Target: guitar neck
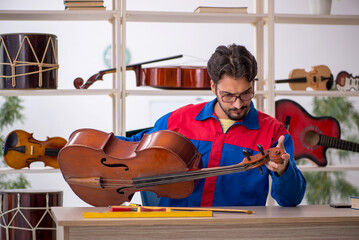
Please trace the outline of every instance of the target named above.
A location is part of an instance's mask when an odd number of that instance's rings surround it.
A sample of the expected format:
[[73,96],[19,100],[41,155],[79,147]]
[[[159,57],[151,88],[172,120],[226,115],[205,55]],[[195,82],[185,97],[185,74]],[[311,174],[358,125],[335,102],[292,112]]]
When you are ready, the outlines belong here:
[[330,148],[333,148],[338,149],[351,151],[355,152],[359,152],[359,144],[357,143],[352,142],[343,140],[336,138],[324,135],[319,135],[319,140],[318,145]]
[[275,80],[275,83],[306,83],[307,81],[308,80],[304,77],[302,78],[295,78],[289,79]]

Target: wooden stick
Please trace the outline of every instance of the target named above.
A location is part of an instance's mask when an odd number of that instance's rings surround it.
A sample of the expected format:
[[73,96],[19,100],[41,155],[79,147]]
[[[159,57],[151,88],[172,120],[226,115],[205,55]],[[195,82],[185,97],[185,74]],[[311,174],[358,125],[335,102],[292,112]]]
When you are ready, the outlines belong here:
[[[254,211],[248,210],[237,209],[225,208],[217,208],[199,207],[167,207],[165,208],[169,208],[172,210],[177,210],[190,211],[188,210],[197,211],[204,211],[223,212],[244,213],[249,214],[255,213]],[[130,204],[130,206],[110,206],[113,208],[129,208],[129,207],[137,209],[139,207],[141,207],[141,206],[133,204]],[[141,208],[156,209],[160,207],[143,206]]]
[[225,208],[216,208],[198,207],[169,207],[173,210],[187,210],[202,211],[206,211],[223,212],[228,212],[243,213],[250,214],[254,213],[254,211],[248,210],[235,209]]

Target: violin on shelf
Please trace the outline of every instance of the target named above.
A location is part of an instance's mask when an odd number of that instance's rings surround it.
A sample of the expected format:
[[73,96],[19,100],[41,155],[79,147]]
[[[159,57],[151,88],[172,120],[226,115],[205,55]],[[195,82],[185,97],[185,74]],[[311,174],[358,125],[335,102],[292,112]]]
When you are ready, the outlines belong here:
[[258,144],[260,153],[252,156],[248,150],[243,152],[246,157],[238,164],[227,166],[202,169],[201,155],[190,140],[181,134],[176,132],[167,130],[159,131],[149,134],[145,134],[140,142],[131,142],[120,140],[112,133],[107,133],[92,129],[79,129],[71,134],[67,145],[61,149],[58,157],[60,168],[64,178],[76,195],[89,204],[95,206],[119,205],[131,199],[136,191],[152,191],[159,197],[166,197],[178,199],[187,197],[194,191],[195,180],[215,176],[245,171],[259,167],[268,161],[283,162],[282,156],[285,150],[277,147],[265,150]]
[[340,71],[342,72],[339,72],[336,78],[336,87],[338,91],[351,91],[352,89],[356,91],[358,91],[359,89],[359,76],[354,76],[345,71]]
[[4,142],[3,150],[4,154],[4,159],[7,165],[12,168],[17,169],[21,169],[26,167],[30,167],[30,164],[34,162],[43,162],[45,166],[49,166],[55,168],[60,168],[57,160],[57,156],[61,148],[65,146],[67,142],[64,138],[58,137],[49,137],[44,141],[40,141],[34,138],[32,132],[31,134],[25,131],[21,130],[15,130],[9,133]]
[[291,90],[306,90],[308,87],[314,90],[324,91],[332,89],[333,83],[333,76],[330,69],[324,65],[319,65],[317,66],[313,66],[309,72],[307,72],[303,69],[293,69],[290,73],[288,79],[276,80],[275,79],[275,83],[289,83]]
[[[210,77],[207,72],[207,68],[204,66],[167,66],[143,68],[142,65],[183,57],[183,55],[175,55],[177,56],[168,57],[149,61],[135,64],[128,65],[125,70],[134,70],[136,77],[136,86],[147,86],[164,89],[184,89],[188,90],[192,89],[199,90],[210,90]],[[113,73],[117,71],[115,67],[111,69],[103,70],[93,75],[84,83],[83,79],[79,77],[74,80],[74,85],[76,89],[87,89],[95,82],[99,80],[103,80],[103,75],[109,73]]]

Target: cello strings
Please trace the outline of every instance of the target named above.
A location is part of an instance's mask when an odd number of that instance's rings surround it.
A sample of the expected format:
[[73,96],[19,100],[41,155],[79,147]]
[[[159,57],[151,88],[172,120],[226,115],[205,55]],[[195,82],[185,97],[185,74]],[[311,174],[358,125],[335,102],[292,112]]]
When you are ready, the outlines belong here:
[[[134,183],[137,188],[148,187],[152,186],[157,185],[167,184],[180,182],[200,179],[215,176],[228,174],[232,173],[241,172],[249,170],[253,166],[258,165],[259,161],[258,163],[235,165],[213,169],[209,169],[204,171],[200,171],[188,172],[177,174],[168,177],[164,176],[149,178],[145,178],[142,182],[134,179]],[[265,162],[268,158],[264,158],[260,162]],[[151,181],[148,180],[153,180]]]
[[124,188],[132,188],[130,187],[140,188],[181,182],[200,179],[209,177],[216,176],[233,173],[246,171],[260,166],[267,162],[270,158],[269,154],[267,154],[262,156],[259,160],[245,164],[239,164],[228,166],[202,169],[194,171],[166,174],[154,176],[135,178],[128,180],[105,178],[104,179],[100,178],[98,180],[100,183],[101,187],[111,188],[115,188],[119,187]]
[[[224,167],[210,169],[200,170],[190,172],[186,172],[170,174],[154,176],[139,178],[131,180],[101,179],[104,181],[106,180],[107,183],[102,183],[101,185],[106,188],[127,187],[131,187],[133,186],[138,188],[149,187],[151,186],[167,184],[181,182],[200,179],[215,176],[245,171],[250,169],[257,165],[260,165],[268,160],[267,156],[260,161],[253,163],[249,164],[235,165]],[[124,186],[120,183],[130,183],[131,186]]]

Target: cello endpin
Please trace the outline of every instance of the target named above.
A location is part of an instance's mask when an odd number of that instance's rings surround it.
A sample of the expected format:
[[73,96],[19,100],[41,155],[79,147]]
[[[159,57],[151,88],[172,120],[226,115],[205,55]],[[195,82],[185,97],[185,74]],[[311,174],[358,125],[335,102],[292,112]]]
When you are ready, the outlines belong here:
[[263,171],[260,165],[258,168],[262,176],[264,175]]

